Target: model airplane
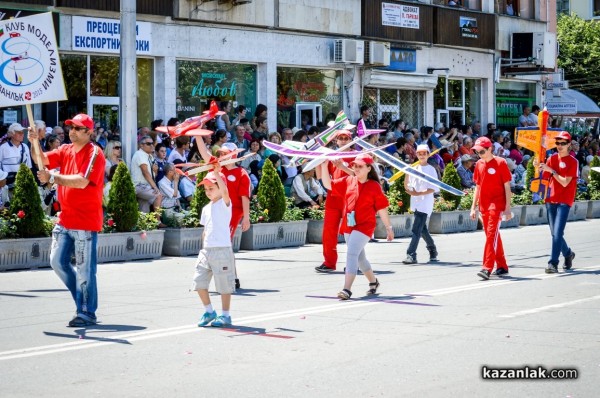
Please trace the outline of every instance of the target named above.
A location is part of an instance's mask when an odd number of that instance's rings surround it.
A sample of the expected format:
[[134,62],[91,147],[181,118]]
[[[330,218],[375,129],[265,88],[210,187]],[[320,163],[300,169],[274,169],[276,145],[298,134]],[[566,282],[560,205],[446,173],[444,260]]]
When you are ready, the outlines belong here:
[[[521,127],[516,129],[517,138],[516,143],[520,146],[534,152],[534,161],[538,163],[544,163],[546,159],[546,152],[556,147],[555,138],[563,129],[547,128],[549,113],[545,107],[538,115],[538,127]],[[536,167],[534,177],[531,181],[530,186],[530,190],[537,196],[535,201],[545,199],[549,194],[549,180],[542,180],[542,174]]]
[[413,168],[408,164],[401,161],[382,149],[383,147],[377,147],[361,139],[356,141],[356,144],[366,149],[374,149],[373,153],[381,160],[412,177],[425,181],[457,196],[462,196],[466,194],[463,191],[455,188]]
[[237,154],[244,151],[244,149],[240,149],[237,151],[233,151],[221,156],[218,158],[213,156],[210,161],[206,163],[190,164],[186,164],[176,165],[176,167],[195,167],[183,173],[187,176],[196,174],[200,173],[204,171],[211,170],[218,164],[222,166],[239,162],[253,155],[254,154],[250,153],[241,157],[233,157]]
[[266,148],[283,155],[290,156],[296,156],[307,159],[318,159],[331,160],[343,158],[353,158],[361,154],[374,152],[381,149],[394,144],[391,144],[373,149],[359,151],[341,152],[332,150],[331,152],[326,152],[294,149],[273,143],[265,141],[263,143]]
[[[321,147],[316,150],[323,153],[339,152],[349,153],[351,152],[344,152],[344,150],[349,148],[356,144],[354,139],[346,144],[340,147],[336,150],[331,149],[327,147]],[[316,158],[318,159],[313,159],[307,163],[303,165],[302,171],[305,172],[309,171],[317,167],[327,159],[323,158]],[[350,156],[343,156],[346,157],[352,157]]]
[[[404,171],[398,171],[392,176],[388,179],[388,182],[392,183],[405,174]],[[427,156],[430,157],[434,155],[440,151],[443,147],[441,148],[439,148],[431,152],[431,153]],[[419,161],[416,161],[409,166],[413,167],[413,168],[419,164]]]
[[188,118],[178,125],[170,127],[168,126],[161,126],[156,128],[157,131],[167,133],[173,138],[181,136],[203,136],[212,135],[214,131],[208,130],[203,128],[206,123],[216,117],[225,114],[225,112],[219,110],[215,101],[212,101],[209,110],[205,111],[202,115]]

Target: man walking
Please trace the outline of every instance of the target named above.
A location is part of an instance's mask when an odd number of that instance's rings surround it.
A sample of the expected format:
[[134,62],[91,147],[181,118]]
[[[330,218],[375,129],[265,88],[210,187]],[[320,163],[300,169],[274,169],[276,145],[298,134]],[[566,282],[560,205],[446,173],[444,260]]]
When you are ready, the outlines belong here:
[[[83,327],[96,324],[96,311],[98,304],[96,279],[97,261],[97,233],[102,230],[103,216],[102,203],[105,161],[102,149],[90,142],[95,123],[89,115],[79,114],[72,119],[66,121],[65,125],[70,125],[69,136],[72,143],[63,145],[54,150],[41,154],[43,164],[39,165],[38,177],[40,182],[58,185],[58,199],[62,206],[58,221],[52,232],[52,242],[50,256],[50,265],[69,290],[75,302],[77,315],[68,323],[68,327]],[[30,131],[28,136],[30,140],[39,138],[37,131]],[[38,145],[32,145],[33,157],[37,159]],[[74,254],[76,267],[71,266],[71,258]],[[60,174],[48,171],[60,167]]]
[[496,265],[496,275],[500,276],[508,273],[508,268],[499,231],[501,221],[503,217],[509,221],[512,217],[510,208],[511,188],[510,190],[511,174],[505,159],[493,155],[492,150],[493,146],[488,137],[480,137],[475,141],[474,149],[481,159],[476,164],[473,178],[476,185],[470,215],[474,221],[477,217],[478,207],[486,236],[483,259],[483,268],[476,274],[485,280],[489,279],[491,273]]

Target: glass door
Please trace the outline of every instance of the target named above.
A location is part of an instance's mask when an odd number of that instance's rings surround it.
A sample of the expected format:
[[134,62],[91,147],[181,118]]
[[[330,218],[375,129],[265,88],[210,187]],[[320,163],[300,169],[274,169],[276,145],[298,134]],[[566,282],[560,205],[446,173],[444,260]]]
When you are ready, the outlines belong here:
[[119,97],[90,97],[90,102],[88,112],[92,117],[96,124],[108,131],[114,131],[119,125]]

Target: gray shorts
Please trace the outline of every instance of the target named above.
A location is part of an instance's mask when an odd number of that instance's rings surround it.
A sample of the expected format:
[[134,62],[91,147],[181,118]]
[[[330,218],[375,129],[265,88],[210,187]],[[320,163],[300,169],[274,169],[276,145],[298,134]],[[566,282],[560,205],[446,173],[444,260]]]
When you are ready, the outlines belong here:
[[208,290],[211,278],[214,276],[216,291],[221,294],[232,294],[235,290],[235,260],[232,247],[214,247],[203,249],[200,251],[197,259],[193,281],[193,290]]

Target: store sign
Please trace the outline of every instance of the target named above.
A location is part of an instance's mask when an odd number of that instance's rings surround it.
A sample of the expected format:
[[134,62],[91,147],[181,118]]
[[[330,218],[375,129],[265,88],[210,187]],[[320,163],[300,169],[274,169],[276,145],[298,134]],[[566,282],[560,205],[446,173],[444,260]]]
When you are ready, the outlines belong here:
[[221,97],[236,96],[237,84],[235,79],[228,81],[226,74],[220,73],[202,73],[198,82],[193,88],[191,92],[191,97]]
[[405,28],[419,29],[420,22],[420,13],[419,7],[383,2],[382,5],[382,25],[387,26],[391,26]]
[[416,50],[408,49],[395,48],[391,48],[390,55],[390,65],[383,69],[387,70],[412,72],[416,71],[416,62],[417,54]]
[[550,115],[577,115],[577,101],[548,101],[545,105]]
[[462,37],[478,39],[478,28],[477,21],[475,18],[459,16],[459,20],[461,36]]
[[66,96],[59,56],[51,13],[45,13],[37,15],[7,20],[0,22],[0,57],[3,61],[0,65],[0,107],[14,106],[64,100]]
[[[72,16],[72,44],[73,50],[77,50],[89,52],[110,53],[120,53],[120,21],[112,19]],[[147,22],[136,22],[136,54],[151,54],[152,48],[152,36],[151,23]]]

